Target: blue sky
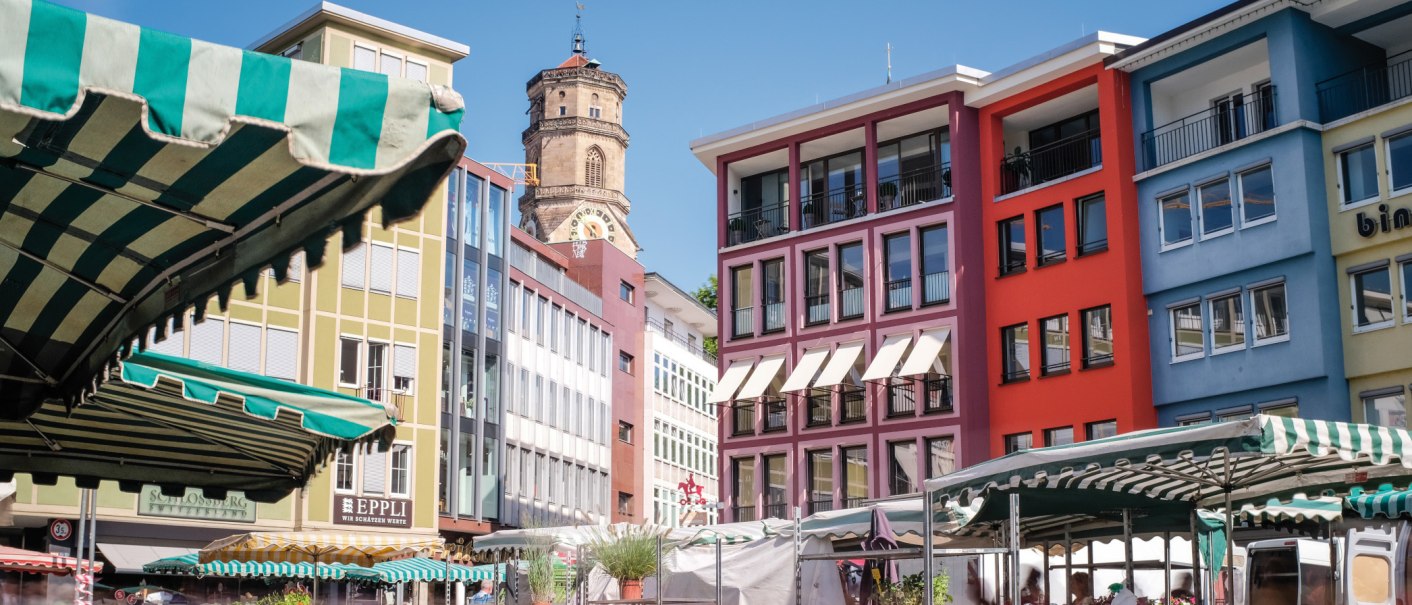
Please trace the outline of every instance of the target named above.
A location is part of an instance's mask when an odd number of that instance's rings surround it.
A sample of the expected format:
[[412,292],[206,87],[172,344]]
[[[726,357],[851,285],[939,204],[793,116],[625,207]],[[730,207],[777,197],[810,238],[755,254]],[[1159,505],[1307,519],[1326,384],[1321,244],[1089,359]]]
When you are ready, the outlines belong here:
[[[632,139],[627,158],[627,192],[634,206],[629,221],[643,248],[641,262],[685,288],[694,288],[715,270],[715,180],[688,150],[691,139],[882,84],[885,79],[885,44],[892,43],[894,78],[907,77],[956,63],[993,71],[1099,29],[1148,38],[1223,5],[1225,0],[1158,2],[1122,0],[1011,0],[1005,1],[901,0],[718,0],[687,3],[674,0],[585,0],[584,26],[590,53],[630,85],[623,116]],[[527,126],[525,82],[539,70],[555,66],[569,55],[575,8],[573,0],[339,0],[342,5],[470,45],[471,55],[455,67],[455,86],[467,100],[468,112],[462,129],[469,141],[468,156],[487,162],[523,162],[520,132]],[[313,0],[59,0],[60,4],[174,33],[243,47],[313,6]]]

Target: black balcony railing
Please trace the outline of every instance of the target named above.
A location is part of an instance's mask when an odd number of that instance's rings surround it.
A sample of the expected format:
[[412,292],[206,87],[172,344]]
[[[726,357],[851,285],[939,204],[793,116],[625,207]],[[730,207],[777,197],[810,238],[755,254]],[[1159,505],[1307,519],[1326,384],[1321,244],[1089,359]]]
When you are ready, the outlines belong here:
[[732,308],[732,336],[736,338],[746,336],[750,336],[754,334],[754,330],[753,307]]
[[951,197],[951,174],[949,162],[936,167],[927,167],[913,170],[897,175],[879,179],[878,188],[878,210],[885,211]]
[[789,518],[788,513],[788,503],[771,503],[764,506],[764,518],[785,519]]
[[828,322],[831,316],[829,294],[824,294],[814,295],[805,297],[806,312],[806,325],[812,325],[819,324]]
[[912,306],[912,281],[909,277],[904,279],[893,280],[885,282],[886,302],[886,311],[893,311],[905,309],[910,309]]
[[1268,87],[1246,96],[1236,96],[1230,101],[1219,103],[1210,108],[1158,127],[1141,135],[1146,169],[1150,169],[1207,151],[1273,128],[1278,125],[1274,87]]
[[807,426],[812,427],[832,425],[832,392],[825,389],[818,389],[810,392],[807,396]]
[[755,430],[755,402],[737,402],[733,404],[732,420],[733,418],[733,435],[737,436],[754,434]]
[[839,291],[839,319],[844,320],[858,318],[864,316],[864,289],[861,287],[845,287]]
[[1018,148],[1002,160],[1002,194],[1008,194],[1067,176],[1100,165],[1102,161],[1100,129],[1092,129],[1024,152]]
[[886,385],[887,409],[887,417],[913,416],[916,412],[916,393],[915,386],[912,381],[904,379],[897,379],[891,384]]
[[922,275],[922,304],[924,305],[948,302],[950,298],[950,279],[949,270]]
[[788,202],[772,205],[752,208],[730,215],[727,220],[728,245],[737,245],[787,233],[789,229],[789,219]]
[[934,413],[945,413],[953,411],[952,400],[951,378],[947,376],[931,376],[924,381],[924,406],[923,413],[929,414]]
[[832,191],[816,193],[803,198],[801,209],[801,217],[804,229],[812,228],[863,216],[867,213],[865,189],[860,186],[850,186],[836,189]]
[[855,496],[853,497],[847,497],[843,499],[843,508],[857,508],[862,507],[867,497],[859,496]]
[[786,402],[783,398],[766,400],[763,405],[764,409],[764,415],[762,432],[774,432],[786,430],[788,423],[788,415]]
[[861,387],[854,387],[849,390],[840,391],[840,404],[841,410],[840,423],[860,422],[866,420],[866,405],[865,390]]
[[732,510],[734,520],[738,522],[753,521],[757,521],[756,506],[734,506]]
[[1366,66],[1323,81],[1316,84],[1321,120],[1325,122],[1333,121],[1395,101],[1412,96],[1412,51],[1389,57],[1384,64]]
[[827,499],[811,500],[809,503],[809,510],[811,514],[830,511],[834,510],[834,503],[832,498]]
[[781,302],[767,303],[763,305],[764,314],[763,323],[763,332],[768,333],[780,331],[785,328],[785,305]]

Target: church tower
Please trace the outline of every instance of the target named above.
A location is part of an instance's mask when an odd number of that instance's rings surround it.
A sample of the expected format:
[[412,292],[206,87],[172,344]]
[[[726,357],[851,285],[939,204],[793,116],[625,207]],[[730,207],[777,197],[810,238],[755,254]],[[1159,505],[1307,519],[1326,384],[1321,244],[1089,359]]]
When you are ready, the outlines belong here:
[[525,162],[538,165],[539,185],[528,187],[519,201],[522,229],[547,243],[604,238],[635,259],[639,247],[625,221],[632,207],[624,192],[625,153],[630,139],[622,124],[622,103],[626,95],[626,84],[619,75],[602,70],[598,61],[588,57],[582,29],[576,26],[571,56],[555,68],[542,70],[527,83],[530,124],[521,137],[525,148]]

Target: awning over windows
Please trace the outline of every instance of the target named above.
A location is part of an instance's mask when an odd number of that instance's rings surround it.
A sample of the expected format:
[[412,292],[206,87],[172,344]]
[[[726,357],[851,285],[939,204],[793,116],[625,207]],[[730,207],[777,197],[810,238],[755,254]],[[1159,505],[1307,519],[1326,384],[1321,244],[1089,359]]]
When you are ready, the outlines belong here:
[[734,360],[723,374],[708,398],[706,403],[722,403],[732,400],[742,384],[754,363],[753,359]]
[[736,399],[751,399],[762,396],[770,384],[779,374],[785,361],[785,355],[776,355],[762,358],[738,394]]
[[933,364],[938,358],[946,342],[949,338],[950,328],[939,328],[932,330],[924,331],[920,336],[898,375],[900,377],[909,377],[924,374],[932,370]]
[[803,354],[786,380],[781,390],[785,393],[791,393],[806,389],[818,374],[830,351],[828,347],[809,349]]
[[864,343],[859,341],[839,345],[815,383],[813,387],[822,388],[834,386],[842,383],[863,351]]
[[884,379],[892,377],[897,369],[898,365],[912,340],[912,336],[908,334],[901,334],[886,337],[883,344],[879,347],[877,354],[863,375],[861,380],[870,381]]

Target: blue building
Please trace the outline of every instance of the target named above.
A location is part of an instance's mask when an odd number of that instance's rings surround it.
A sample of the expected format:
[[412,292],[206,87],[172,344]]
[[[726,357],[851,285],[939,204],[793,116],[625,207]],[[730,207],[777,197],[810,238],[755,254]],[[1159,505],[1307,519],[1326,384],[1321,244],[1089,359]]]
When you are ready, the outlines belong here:
[[1316,83],[1382,58],[1384,50],[1353,36],[1358,22],[1374,23],[1354,9],[1371,1],[1302,7],[1288,1],[1239,1],[1113,57],[1108,67],[1130,72],[1144,290],[1148,302],[1154,400],[1161,426],[1227,420],[1263,413],[1338,420],[1349,420],[1350,408],[1342,355],[1338,278],[1331,253]]

